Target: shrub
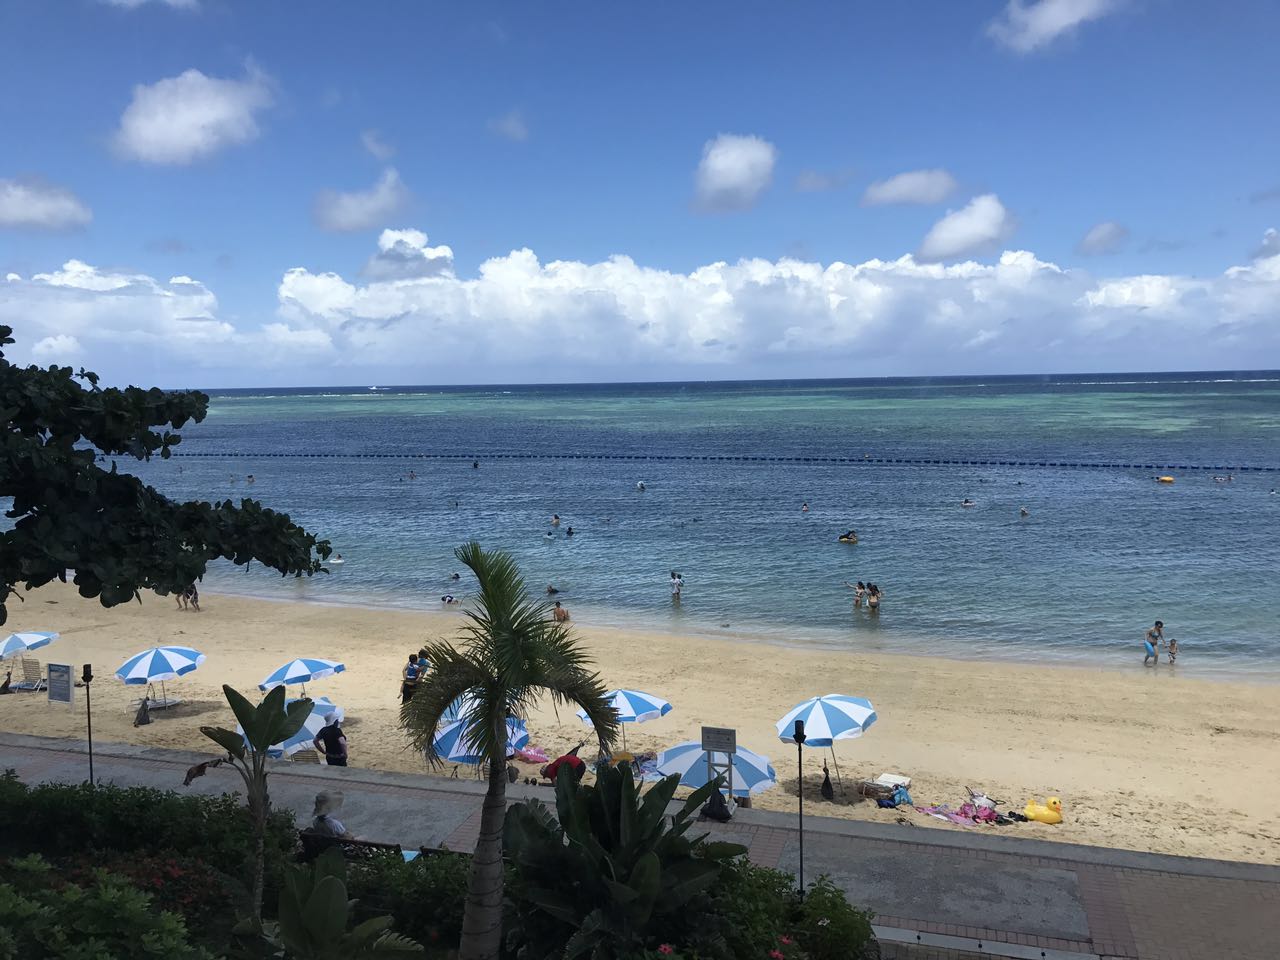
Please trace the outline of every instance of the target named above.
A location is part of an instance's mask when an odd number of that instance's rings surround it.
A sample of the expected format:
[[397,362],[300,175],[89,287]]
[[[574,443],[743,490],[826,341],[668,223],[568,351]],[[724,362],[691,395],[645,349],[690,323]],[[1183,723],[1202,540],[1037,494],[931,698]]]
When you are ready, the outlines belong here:
[[871,914],[852,907],[842,892],[824,875],[811,884],[799,909],[796,927],[797,939],[812,960],[840,960],[861,955],[872,941]]
[[6,882],[0,883],[0,960],[34,960],[48,958],[108,960],[156,957],[166,960],[211,960],[213,955],[189,942],[186,925],[180,915],[155,909],[148,895],[132,887],[126,879],[100,869],[85,886],[63,882],[39,855],[8,862],[5,871]]
[[379,857],[349,864],[347,883],[349,894],[358,900],[357,914],[362,918],[388,914],[393,917],[396,931],[430,948],[456,945],[460,937],[470,858],[462,854],[442,853],[417,858],[409,863],[395,857]]
[[[4,831],[0,843],[7,853],[37,852],[57,856],[93,851],[176,851],[231,876],[244,876],[253,845],[253,827],[246,811],[234,795],[208,797],[142,787],[125,788],[84,784],[43,784],[29,788],[7,775],[0,779],[0,812],[8,822],[23,823],[22,831]],[[277,865],[291,854],[297,841],[292,812],[274,811],[268,824],[267,843],[268,861]]]

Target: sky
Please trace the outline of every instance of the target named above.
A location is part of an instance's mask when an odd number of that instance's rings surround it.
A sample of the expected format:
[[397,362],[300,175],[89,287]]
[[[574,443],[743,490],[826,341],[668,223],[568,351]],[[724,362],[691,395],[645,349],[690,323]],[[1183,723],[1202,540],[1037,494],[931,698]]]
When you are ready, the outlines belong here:
[[90,367],[111,383],[198,387],[670,380],[1280,368],[1280,149],[1274,62],[1280,5],[1268,0],[966,0],[898,4],[711,2],[692,4],[333,2],[267,4],[221,0],[0,0],[0,322],[15,328],[12,361]]

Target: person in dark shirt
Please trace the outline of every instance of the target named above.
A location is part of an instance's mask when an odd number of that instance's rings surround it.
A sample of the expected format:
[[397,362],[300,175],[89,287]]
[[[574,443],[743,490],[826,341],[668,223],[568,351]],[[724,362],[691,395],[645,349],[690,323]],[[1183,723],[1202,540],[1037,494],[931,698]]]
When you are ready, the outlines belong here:
[[326,725],[322,728],[313,741],[315,747],[325,758],[328,765],[341,766],[347,766],[348,759],[347,744],[347,739],[344,732],[340,726],[340,720],[336,713],[330,713],[325,716]]

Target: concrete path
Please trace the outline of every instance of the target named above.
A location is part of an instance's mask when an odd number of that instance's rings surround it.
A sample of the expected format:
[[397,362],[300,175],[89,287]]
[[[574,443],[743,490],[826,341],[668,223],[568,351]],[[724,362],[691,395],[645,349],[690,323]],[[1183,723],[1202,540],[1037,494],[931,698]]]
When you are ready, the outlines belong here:
[[[1079,960],[1092,956],[1132,960],[1273,959],[1280,954],[1280,867],[1164,856],[975,833],[952,833],[807,816],[805,834],[805,877],[827,873],[855,903],[874,910],[886,957],[907,960],[993,956]],[[405,846],[444,846],[465,852],[475,843],[483,785],[479,782],[280,762],[273,767],[270,785],[273,804],[293,810],[301,823],[309,819],[315,792],[337,787],[345,792],[344,822],[356,834]],[[243,785],[234,771],[217,768],[188,788],[181,787],[186,768],[210,755],[100,743],[94,751],[97,781],[213,794],[236,791]],[[0,733],[0,768],[14,768],[26,782],[78,782],[87,779],[87,756],[82,742]],[[741,809],[730,824],[711,826],[711,834],[745,844],[754,863],[798,872],[799,842],[794,815]],[[552,798],[549,789],[513,785],[508,796]]]

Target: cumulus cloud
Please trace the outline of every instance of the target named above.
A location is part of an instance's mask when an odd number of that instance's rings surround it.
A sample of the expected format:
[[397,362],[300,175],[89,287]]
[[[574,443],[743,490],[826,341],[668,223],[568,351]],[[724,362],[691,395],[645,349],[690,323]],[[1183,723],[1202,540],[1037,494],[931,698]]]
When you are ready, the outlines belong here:
[[1280,235],[1275,228],[1269,228],[1264,233],[1261,245],[1253,252],[1253,259],[1273,258],[1280,254]]
[[722,134],[704,144],[703,154],[696,173],[696,194],[699,207],[713,211],[739,211],[751,208],[771,183],[778,152],[773,144],[757,136]]
[[1099,19],[1113,12],[1118,6],[1117,0],[1035,0],[1029,3],[1024,0],[1010,0],[1002,14],[989,24],[987,32],[992,38],[1018,53],[1029,53],[1049,44],[1057,38],[1070,33],[1086,22]]
[[823,172],[812,170],[802,170],[796,178],[795,187],[799,192],[827,192],[842,189],[856,176],[856,171],[850,168],[828,172]]
[[370,258],[362,271],[363,275],[374,280],[396,280],[448,275],[452,274],[453,258],[452,248],[446,245],[427,247],[427,234],[414,229],[386,229],[379,235],[377,252]]
[[313,209],[315,221],[322,229],[335,232],[354,232],[377,228],[401,213],[409,204],[411,195],[394,168],[387,168],[376,183],[368,190],[349,192],[323,190],[317,195]]
[[135,86],[132,99],[122,116],[114,140],[116,148],[122,155],[148,163],[183,165],[205,158],[224,148],[250,142],[260,134],[256,116],[272,104],[273,98],[269,78],[251,65],[243,79],[225,79],[208,76],[196,69],[188,69],[178,76],[160,80],[153,84]]
[[395,149],[382,138],[376,130],[364,130],[361,135],[361,142],[366,151],[379,160],[384,162],[394,157]]
[[1084,235],[1077,245],[1078,252],[1085,255],[1097,255],[1115,253],[1121,248],[1128,238],[1129,232],[1127,228],[1120,224],[1112,221],[1105,221],[1095,225]]
[[865,191],[862,201],[864,205],[907,204],[920,204],[925,205],[941,203],[955,191],[957,183],[950,173],[944,169],[928,169],[901,173],[885,180],[872,183]]
[[0,228],[32,228],[56,230],[84,226],[92,220],[91,210],[68,189],[36,180],[0,179]]
[[356,278],[298,267],[285,271],[277,289],[276,316],[262,326],[235,325],[220,316],[214,294],[196,280],[179,276],[166,281],[71,261],[56,271],[0,281],[0,322],[14,325],[19,341],[9,352],[18,363],[60,350],[118,379],[144,379],[149,371],[163,371],[162,382],[242,383],[410,382],[489,382],[562,378],[565,369],[586,380],[637,375],[672,378],[841,375],[853,359],[887,374],[1149,369],[1237,369],[1280,365],[1280,253],[1206,277],[1161,274],[1102,276],[1053,264],[1025,251],[1007,250],[993,262],[925,263],[910,255],[855,264],[756,259],[711,263],[686,273],[652,269],[621,255],[600,262],[542,261],[527,248],[487,260],[473,277],[458,277],[419,230],[384,231],[373,258],[395,260],[397,268]]
[[921,244],[918,256],[924,261],[941,261],[994,249],[1011,235],[1014,229],[1013,218],[994,193],[976,197],[960,210],[950,212],[931,227]]
[[65,362],[81,353],[82,347],[76,337],[64,334],[59,334],[45,337],[35,343],[32,348],[32,356],[37,359],[46,361]]
[[488,125],[490,132],[503,138],[516,142],[525,142],[529,137],[529,127],[522,113],[517,110],[513,110],[503,115],[490,120]]

